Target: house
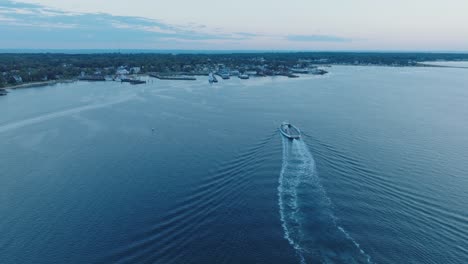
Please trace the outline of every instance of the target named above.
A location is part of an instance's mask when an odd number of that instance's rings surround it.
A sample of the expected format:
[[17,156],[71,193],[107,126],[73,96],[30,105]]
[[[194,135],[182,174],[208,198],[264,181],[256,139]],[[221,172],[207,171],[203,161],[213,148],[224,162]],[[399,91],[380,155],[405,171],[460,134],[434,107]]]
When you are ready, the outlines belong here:
[[14,78],[16,83],[22,83],[23,81],[21,76],[17,75],[13,75],[13,79]]
[[132,67],[131,69],[130,67],[130,72],[133,74],[139,74],[141,71],[141,67]]
[[124,68],[118,68],[116,72],[117,75],[128,75],[130,72]]

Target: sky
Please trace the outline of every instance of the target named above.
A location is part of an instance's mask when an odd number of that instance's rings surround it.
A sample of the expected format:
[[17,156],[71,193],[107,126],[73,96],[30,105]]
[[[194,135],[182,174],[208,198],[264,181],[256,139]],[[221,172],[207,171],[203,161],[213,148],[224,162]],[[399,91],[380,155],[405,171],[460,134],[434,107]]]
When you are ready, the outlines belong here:
[[0,0],[0,49],[94,49],[215,50],[258,50],[279,51],[284,50],[331,51],[342,50],[375,51],[468,51],[468,0],[302,0],[238,0],[230,1],[208,0],[20,0]]

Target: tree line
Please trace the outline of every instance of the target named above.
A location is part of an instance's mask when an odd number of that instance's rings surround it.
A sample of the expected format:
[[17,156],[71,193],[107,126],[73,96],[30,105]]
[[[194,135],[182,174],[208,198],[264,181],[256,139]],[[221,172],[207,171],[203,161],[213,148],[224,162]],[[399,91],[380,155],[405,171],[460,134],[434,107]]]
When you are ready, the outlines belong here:
[[103,75],[114,74],[116,68],[123,65],[130,67],[141,67],[141,72],[156,72],[181,71],[188,66],[224,64],[229,67],[234,67],[242,65],[246,67],[257,65],[266,64],[273,68],[283,66],[290,67],[302,60],[311,62],[315,64],[357,64],[407,66],[415,66],[418,62],[440,60],[468,60],[468,54],[446,53],[390,53],[356,52],[285,52],[279,53],[271,52],[269,53],[243,53],[221,54],[173,54],[151,53],[130,54],[120,53],[90,54],[64,54],[54,53],[20,54],[6,53],[0,54],[0,87],[17,83],[16,77],[20,77],[25,82],[73,78],[77,77],[83,72],[87,74],[92,74],[99,70]]

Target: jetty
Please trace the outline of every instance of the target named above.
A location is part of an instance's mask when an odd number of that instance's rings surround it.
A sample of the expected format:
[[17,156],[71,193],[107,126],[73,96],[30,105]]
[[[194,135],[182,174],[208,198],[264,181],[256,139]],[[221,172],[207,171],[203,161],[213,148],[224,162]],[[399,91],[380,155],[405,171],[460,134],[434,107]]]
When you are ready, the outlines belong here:
[[106,81],[105,77],[100,75],[87,75],[89,76],[84,76],[77,78],[81,81]]
[[192,76],[187,76],[173,75],[169,75],[153,74],[149,74],[149,76],[162,80],[180,80],[189,81],[193,81],[198,80],[194,77]]

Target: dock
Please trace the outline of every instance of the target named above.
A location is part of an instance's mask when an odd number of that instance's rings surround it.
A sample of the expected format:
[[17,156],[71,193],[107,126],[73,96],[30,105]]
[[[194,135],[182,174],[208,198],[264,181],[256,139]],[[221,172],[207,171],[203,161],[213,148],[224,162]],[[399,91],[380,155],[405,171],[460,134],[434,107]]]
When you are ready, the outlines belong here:
[[193,81],[197,80],[195,77],[189,76],[170,75],[169,75],[151,74],[149,74],[149,76],[162,80],[180,80],[189,81]]
[[77,78],[81,81],[106,81],[105,77],[100,75],[88,75],[90,76],[85,76]]

